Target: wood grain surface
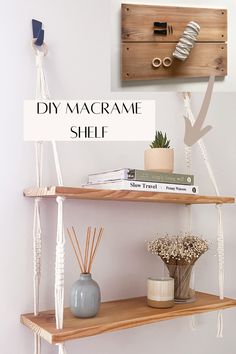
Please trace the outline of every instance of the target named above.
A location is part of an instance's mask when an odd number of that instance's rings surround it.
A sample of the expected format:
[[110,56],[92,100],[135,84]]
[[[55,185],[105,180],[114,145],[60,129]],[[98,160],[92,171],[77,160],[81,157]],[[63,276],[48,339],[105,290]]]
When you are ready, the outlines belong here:
[[164,203],[187,204],[211,204],[234,203],[234,198],[232,197],[204,196],[200,195],[180,194],[171,193],[149,192],[144,192],[121,190],[115,190],[89,189],[77,187],[70,187],[50,186],[52,187],[30,188],[24,190],[24,196],[29,197],[37,197],[54,198],[58,196],[69,198],[92,200],[117,201],[149,202]]
[[[121,27],[122,50],[121,80],[127,81],[134,80],[156,80],[161,79],[209,77],[211,75],[218,77],[223,77],[227,75],[227,10],[223,9],[188,7],[166,6],[146,5],[122,4],[121,10],[122,22]],[[195,47],[191,50],[189,58],[185,61],[178,60],[172,57],[175,47],[187,25],[190,21],[194,21],[198,23],[201,28]],[[162,59],[170,56],[173,60],[172,66],[167,68],[162,65],[158,68],[152,67],[152,60],[156,57]],[[160,35],[154,34],[154,22],[167,22],[167,35]]]
[[[206,77],[211,75],[220,76],[225,76],[227,73],[227,45],[223,43],[197,43],[193,49],[188,59],[183,62],[172,57],[172,54],[175,48],[175,43],[122,43],[122,80],[149,80],[185,77]],[[152,65],[152,61],[156,56],[162,59],[166,57],[171,57],[173,60],[172,66],[168,68],[163,67],[155,68]]]
[[[200,33],[198,37],[198,41],[217,42],[227,42],[227,10],[225,9],[202,8],[186,7],[146,5],[122,4],[121,13],[122,11],[122,41],[132,41],[163,42],[172,41],[177,42],[184,30],[188,22],[193,21],[197,22],[201,27]],[[153,35],[153,24],[155,21],[166,22],[173,27],[173,34],[169,34],[166,36]]]
[[41,312],[38,317],[31,314],[21,315],[21,322],[33,331],[50,343],[54,344],[63,342],[67,340],[76,339],[96,335],[103,333],[144,325],[164,320],[168,320],[183,316],[193,315],[232,307],[236,306],[236,300],[226,298],[221,301],[218,296],[202,293],[196,293],[197,301],[189,304],[176,304],[173,308],[165,309],[160,309],[152,308],[147,306],[145,297],[107,302],[102,304],[99,313],[95,318],[87,319],[79,319],[73,316],[69,309],[65,309],[64,316],[64,328],[61,330],[55,330],[55,315],[54,311],[49,311]]

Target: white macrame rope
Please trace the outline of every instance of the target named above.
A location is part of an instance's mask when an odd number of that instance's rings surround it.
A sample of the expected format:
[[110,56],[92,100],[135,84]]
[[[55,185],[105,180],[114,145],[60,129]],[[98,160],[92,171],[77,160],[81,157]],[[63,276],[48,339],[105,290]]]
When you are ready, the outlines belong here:
[[[40,289],[41,269],[42,240],[42,235],[40,215],[40,204],[41,198],[35,198],[34,203],[34,209],[33,232],[33,268],[34,272],[33,277],[33,283],[34,305],[34,315],[37,316],[39,312],[39,293]],[[36,143],[36,170],[37,186],[40,187],[42,182],[42,143]],[[40,336],[35,333],[34,336],[34,354],[40,354],[41,350],[41,340]]]
[[41,351],[41,340],[40,336],[35,333],[34,334],[34,354],[39,354]]
[[50,96],[49,92],[46,78],[43,66],[43,59],[45,55],[45,52],[41,51],[40,50],[36,48],[35,52],[36,56],[36,64],[37,76],[36,95],[36,99],[39,100],[45,100],[50,98]]
[[219,310],[217,316],[218,327],[217,332],[217,338],[223,338],[223,311],[221,310]]
[[[39,291],[41,271],[41,248],[42,244],[40,214],[40,205],[39,207],[40,198],[36,198],[34,206],[34,215],[33,238],[33,247],[34,269],[34,314],[38,316],[39,308]],[[44,100],[49,99],[50,96],[43,66],[43,59],[47,52],[47,47],[45,43],[42,47],[43,51],[39,50],[34,44],[33,46],[36,57],[36,69],[37,73],[36,90],[36,100]],[[43,142],[35,142],[36,162],[36,177],[37,187],[41,187],[43,183]],[[59,160],[56,147],[56,143],[52,142],[54,158],[55,162],[57,177],[60,185],[62,185],[62,178]],[[34,344],[34,353],[39,354],[41,350],[40,337],[35,333]],[[63,316],[63,301],[59,301],[62,297],[64,299],[64,292],[62,296],[58,295],[57,313],[60,313],[60,318],[64,317]],[[57,324],[61,326],[61,322],[57,319]],[[64,281],[63,286],[64,288]]]
[[[221,206],[222,205],[218,204],[216,206],[218,213],[218,233],[217,238],[218,248],[217,247],[218,254],[218,267],[219,289],[219,293],[220,299],[224,299],[224,239],[223,224]],[[203,159],[207,168],[209,176],[216,194],[218,196],[220,195],[219,191],[214,174],[209,161],[207,151],[204,142],[199,138],[198,143]],[[192,125],[194,124],[195,120],[191,108],[190,99],[190,95],[184,92],[183,96],[185,109],[186,109],[186,113]],[[217,337],[223,337],[223,320],[222,309],[218,313],[218,326]]]
[[[191,174],[192,172],[192,150],[190,146],[185,145],[185,152],[186,170],[187,174]],[[192,209],[191,205],[186,205],[187,211],[187,232],[190,233],[192,232]]]
[[[220,299],[222,300],[224,297],[224,240],[223,229],[222,214],[221,205],[216,205],[218,216],[219,223],[218,224],[218,250],[217,248],[218,253],[218,257],[219,275],[218,273],[219,279],[219,289]],[[223,336],[223,311],[219,309],[218,314],[218,323],[217,338],[222,338]]]
[[65,248],[65,240],[63,224],[63,203],[65,198],[58,196],[56,200],[58,204],[57,229],[57,237],[56,252],[55,275],[55,303],[56,321],[56,325],[57,329],[63,329],[63,322],[64,300],[64,270]]
[[[44,70],[43,63],[43,59],[46,53],[45,51],[41,51],[36,48],[35,50],[36,56],[37,77],[36,94],[36,98],[39,100],[46,100],[50,98],[50,95]],[[56,143],[55,141],[52,141],[53,154],[54,158],[55,166],[58,183],[61,187],[63,185],[62,176],[59,159],[57,150]]]
[[[57,243],[56,252],[55,296],[56,310],[56,318],[57,328],[62,328],[63,320],[64,294],[64,252],[63,241],[59,240],[59,234],[62,233],[62,238],[64,237],[62,229],[62,207],[62,199],[58,203],[58,207],[61,221],[58,225]],[[33,254],[34,274],[34,278],[33,282],[34,286],[34,314],[38,316],[39,308],[39,291],[41,271],[41,258],[42,236],[40,217],[40,205],[39,207],[40,198],[36,198],[34,205],[33,239]],[[44,43],[41,50],[33,44],[33,48],[35,53],[37,77],[36,86],[36,100],[46,100],[50,98],[47,82],[43,66],[43,59],[47,52],[47,45]],[[37,187],[40,188],[43,183],[43,142],[35,142],[36,162],[36,179]],[[53,140],[52,145],[57,177],[59,185],[63,185],[62,177],[56,144]],[[34,336],[34,354],[40,354],[41,348],[41,338],[36,334]],[[59,346],[59,353],[64,354],[65,352],[64,346]]]
[[34,211],[33,232],[33,257],[34,279],[34,314],[38,316],[39,308],[39,291],[41,272],[41,257],[42,239],[41,234],[42,236],[40,217],[40,208],[39,204],[41,199],[39,198],[35,198],[34,205]]
[[[40,216],[40,198],[36,198],[34,204],[34,211],[33,234],[33,254],[34,276],[33,282],[34,296],[34,314],[38,316],[39,308],[39,292],[40,288],[41,268],[41,260],[42,236]],[[46,99],[48,95],[47,85],[44,79],[44,73],[42,65],[42,58],[44,54],[41,52],[34,46],[36,57],[36,69],[37,73],[36,88],[36,99]],[[35,142],[36,166],[36,179],[37,187],[41,187],[43,182],[42,183],[43,171],[43,142]],[[40,354],[41,350],[41,340],[39,335],[34,334],[34,354]]]
[[59,160],[57,148],[56,143],[55,141],[52,141],[53,152],[55,165],[57,177],[58,183],[59,186],[63,186],[63,183],[61,170]]
[[[203,143],[202,139],[199,139],[197,143],[198,143],[203,158],[205,163],[212,183],[216,194],[218,196],[220,195],[218,187],[211,167],[209,162],[206,148],[204,142]],[[183,96],[184,100],[184,104],[186,111],[187,116],[191,123],[193,125],[195,121],[191,108],[190,98],[189,94],[185,93]]]
[[65,349],[65,344],[64,343],[62,344],[58,344],[58,354],[67,354],[66,347]]
[[222,300],[224,297],[224,242],[223,227],[222,214],[221,205],[216,205],[217,210],[218,214],[218,247],[217,249],[218,253],[219,273],[219,287],[220,299]]
[[43,176],[43,142],[41,141],[37,142],[35,142],[35,146],[36,162],[36,173],[37,187],[41,187],[43,184],[42,178]]
[[[190,146],[185,145],[184,147],[185,149],[185,154],[186,168],[186,172],[187,174],[191,174],[192,172],[192,150]],[[187,226],[186,224],[187,231],[190,235],[192,231],[192,207],[190,203],[190,205],[186,205],[187,211]],[[189,320],[189,322],[191,330],[195,330],[196,328],[196,316],[194,315],[192,315]],[[192,287],[195,288],[195,267],[193,267],[192,274]]]

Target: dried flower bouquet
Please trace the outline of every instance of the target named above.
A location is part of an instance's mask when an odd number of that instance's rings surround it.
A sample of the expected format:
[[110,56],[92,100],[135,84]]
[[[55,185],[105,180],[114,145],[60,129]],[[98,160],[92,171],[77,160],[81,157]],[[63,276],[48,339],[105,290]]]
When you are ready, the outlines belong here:
[[149,252],[153,254],[158,255],[163,260],[167,267],[170,275],[172,277],[175,279],[175,299],[181,301],[185,301],[190,299],[194,296],[194,291],[190,287],[191,274],[193,266],[199,257],[203,254],[208,250],[208,242],[204,239],[200,237],[189,234],[180,235],[172,236],[167,235],[147,242],[147,247]]

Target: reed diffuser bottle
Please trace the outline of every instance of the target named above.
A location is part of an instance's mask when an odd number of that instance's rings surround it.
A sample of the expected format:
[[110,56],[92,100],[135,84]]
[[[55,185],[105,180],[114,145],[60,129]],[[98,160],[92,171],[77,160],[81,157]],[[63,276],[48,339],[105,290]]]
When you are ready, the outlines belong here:
[[81,249],[74,227],[72,227],[72,233],[68,228],[67,231],[80,268],[81,272],[79,279],[74,283],[71,289],[70,298],[70,308],[73,315],[80,318],[87,318],[96,316],[99,310],[101,301],[101,294],[99,286],[92,278],[91,272],[93,261],[97,251],[101,238],[103,234],[103,229],[102,227],[97,236],[96,227],[93,233],[93,237],[91,237],[91,227],[87,228],[86,243],[84,253],[84,257],[83,257]]

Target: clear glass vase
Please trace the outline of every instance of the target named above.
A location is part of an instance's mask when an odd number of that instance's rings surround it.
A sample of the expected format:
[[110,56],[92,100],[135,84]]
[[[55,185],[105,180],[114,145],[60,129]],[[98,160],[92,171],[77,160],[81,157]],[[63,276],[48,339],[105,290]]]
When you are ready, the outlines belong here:
[[191,302],[195,301],[195,292],[193,286],[192,272],[193,268],[193,266],[195,265],[187,263],[183,264],[177,262],[174,264],[166,264],[169,274],[170,277],[174,278],[174,296],[175,302]]

